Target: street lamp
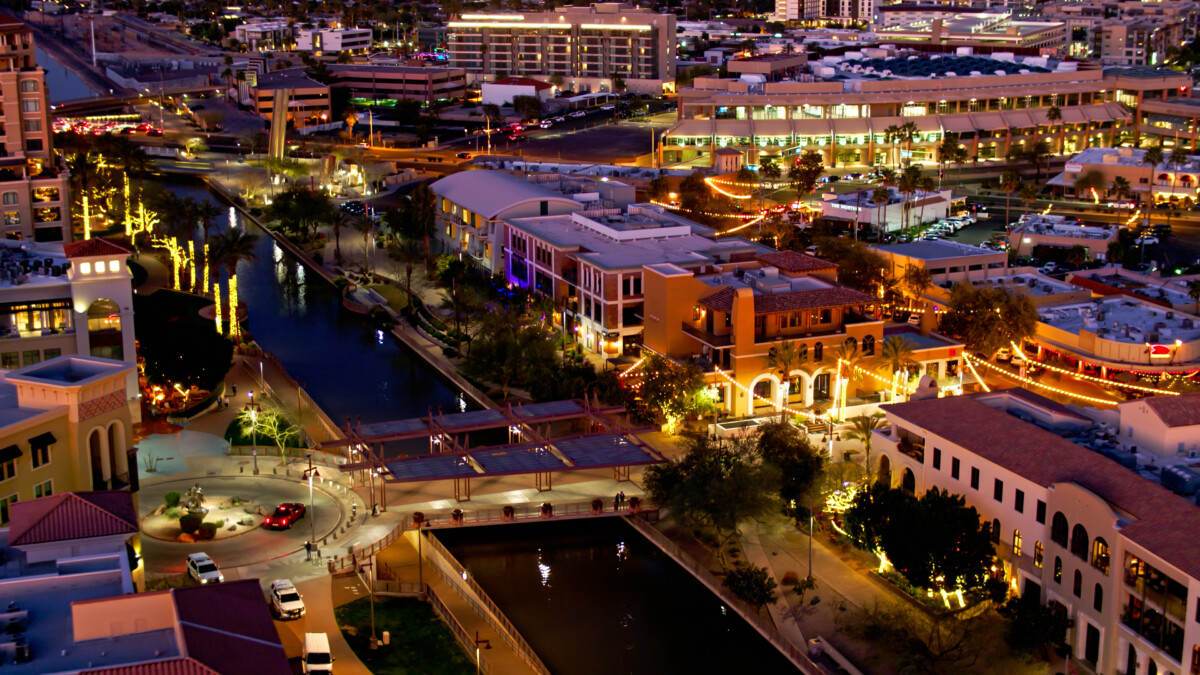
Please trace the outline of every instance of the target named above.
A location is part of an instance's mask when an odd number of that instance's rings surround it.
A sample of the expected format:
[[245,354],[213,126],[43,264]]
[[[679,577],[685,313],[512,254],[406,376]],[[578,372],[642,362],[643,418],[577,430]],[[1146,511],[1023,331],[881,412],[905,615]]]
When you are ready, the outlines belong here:
[[261,406],[251,401],[245,404],[243,411],[249,413],[251,419],[252,433],[252,454],[254,462],[253,475],[259,475],[259,470],[257,462],[257,446],[256,441],[257,419],[257,414],[261,412]]
[[371,569],[368,579],[368,587],[370,599],[370,609],[371,635],[369,639],[369,648],[375,651],[378,647],[378,639],[376,634],[374,604],[374,595],[373,591],[375,576],[374,559],[373,556],[370,562],[361,563],[361,567]]
[[476,632],[474,641],[475,645],[476,667],[476,675],[480,675],[481,659],[480,648],[491,650],[490,639],[483,639],[479,638],[479,634],[477,630]]
[[317,470],[312,465],[312,452],[307,453],[308,463],[308,468],[303,472],[303,476],[307,479],[310,499],[309,509],[310,513],[310,522],[311,536],[310,541],[315,545],[315,521],[316,517],[315,510],[315,504],[313,498],[313,477],[319,475]]

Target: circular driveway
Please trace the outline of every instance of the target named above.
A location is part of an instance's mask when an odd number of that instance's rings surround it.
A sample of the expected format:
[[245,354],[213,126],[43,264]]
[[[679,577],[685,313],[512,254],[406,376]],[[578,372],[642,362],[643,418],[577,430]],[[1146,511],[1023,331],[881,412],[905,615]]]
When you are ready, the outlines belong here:
[[[289,530],[259,529],[226,539],[189,544],[159,541],[147,536],[142,536],[142,553],[148,574],[180,574],[185,572],[184,560],[188,554],[200,551],[208,553],[221,568],[230,568],[267,561],[303,549],[304,543],[312,537],[314,527],[317,540],[325,536],[337,526],[341,519],[341,503],[315,486],[313,493],[314,506]],[[207,497],[236,496],[249,500],[269,511],[282,502],[299,502],[309,506],[309,491],[306,483],[293,479],[239,476],[213,476],[209,477],[163,481],[143,486],[138,494],[140,519],[164,504],[162,496],[171,491],[182,493],[198,482]]]

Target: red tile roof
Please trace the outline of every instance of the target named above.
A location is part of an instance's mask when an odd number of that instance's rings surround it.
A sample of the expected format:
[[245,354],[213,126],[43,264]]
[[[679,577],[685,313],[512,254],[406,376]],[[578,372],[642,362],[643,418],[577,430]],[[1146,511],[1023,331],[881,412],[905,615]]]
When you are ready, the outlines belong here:
[[698,301],[705,306],[727,312],[731,312],[735,295],[733,288],[724,287],[710,295],[702,298]]
[[13,546],[136,533],[138,529],[138,521],[131,494],[123,491],[62,493],[39,499],[17,502],[11,506],[10,542]]
[[1193,393],[1177,396],[1156,396],[1142,399],[1148,406],[1163,422],[1167,427],[1179,427],[1200,425],[1200,393]]
[[1169,308],[1173,307],[1171,303],[1151,297],[1135,294],[1128,290],[1118,288],[1086,276],[1071,274],[1067,279],[1068,283],[1085,289],[1102,296],[1113,296],[1118,295],[1130,297]]
[[783,271],[794,272],[804,272],[825,269],[837,269],[837,264],[816,257],[789,250],[758,255],[757,259],[762,263],[776,267]]
[[80,675],[224,675],[204,665],[192,658],[175,658],[167,660],[133,665],[120,666],[82,671]]
[[528,86],[533,87],[537,90],[545,90],[553,87],[554,85],[530,78],[512,77],[508,77],[496,81],[492,84],[502,85],[521,86]]
[[[762,314],[809,309],[867,304],[878,302],[873,296],[839,285],[835,285],[828,288],[771,293],[758,293],[754,294],[755,314]],[[734,294],[733,289],[726,287],[698,301],[705,306],[727,312],[732,310]]]
[[[1194,544],[1200,537],[1200,507],[1102,456],[1040,427],[1022,421],[1001,409],[994,408],[969,395],[885,405],[880,409],[1045,487],[1058,483],[1076,483],[1132,516],[1134,520],[1120,529],[1123,535],[1194,578],[1200,579],[1200,547]],[[1023,393],[1020,398],[1030,400],[1036,394]]]
[[63,248],[67,258],[75,258],[99,256],[128,255],[131,251],[117,244],[102,238],[93,238],[87,240],[65,244]]
[[186,654],[224,675],[286,675],[292,671],[279,640],[279,635],[258,581],[253,578],[219,584],[172,589],[172,594],[186,645]]

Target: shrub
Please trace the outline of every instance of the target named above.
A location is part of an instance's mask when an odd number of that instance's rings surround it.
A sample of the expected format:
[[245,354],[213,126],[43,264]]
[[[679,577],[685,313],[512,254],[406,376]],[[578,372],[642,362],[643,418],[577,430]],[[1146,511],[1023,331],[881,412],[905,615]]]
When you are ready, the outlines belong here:
[[200,524],[195,536],[200,541],[212,540],[215,536],[218,526],[216,523],[204,522]]
[[165,516],[172,519],[179,519],[182,513],[180,508],[177,507],[173,508],[168,508],[164,513]]
[[191,513],[181,516],[179,522],[181,531],[188,534],[194,534],[200,526],[202,522],[201,516],[190,514]]
[[164,494],[164,502],[168,508],[173,508],[178,506],[181,500],[180,492],[172,491]]
[[217,521],[213,521],[218,528],[224,526],[226,522],[226,519],[222,518],[220,519],[215,520]]
[[449,358],[455,358],[458,356],[458,352],[454,348],[450,347],[444,347],[442,350],[443,355]]

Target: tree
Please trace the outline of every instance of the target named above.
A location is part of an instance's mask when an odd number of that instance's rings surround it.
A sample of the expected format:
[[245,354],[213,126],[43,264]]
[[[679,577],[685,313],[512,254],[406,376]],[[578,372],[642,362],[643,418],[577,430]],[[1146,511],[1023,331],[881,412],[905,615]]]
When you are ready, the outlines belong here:
[[[1003,655],[985,651],[993,641],[987,630],[991,621],[987,613],[977,613],[970,617],[948,612],[931,615],[907,603],[877,603],[873,606],[840,615],[837,620],[839,628],[858,638],[868,640],[899,667],[898,672],[910,672],[931,675],[949,675],[977,671],[976,664],[988,655],[1003,659]],[[1020,664],[1014,663],[1009,666],[1019,668]]]
[[1082,245],[1077,244],[1068,249],[1066,256],[1066,261],[1072,265],[1077,269],[1087,262],[1089,255],[1089,249]]
[[626,81],[617,72],[613,72],[610,77],[612,85],[613,91],[620,93],[624,92],[626,89]]
[[812,446],[807,435],[800,432],[796,426],[786,419],[768,421],[760,426],[756,441],[757,452],[764,462],[774,467],[779,477],[779,496],[785,508],[794,513],[798,505],[804,508],[808,506],[802,501],[814,486],[822,470],[824,462],[820,452]]
[[1061,109],[1056,105],[1052,105],[1046,112],[1046,118],[1051,124],[1058,127],[1058,143],[1057,154],[1064,154],[1064,139],[1065,127],[1061,124],[1062,118]]
[[541,99],[536,96],[515,96],[512,101],[512,106],[515,114],[520,115],[523,121],[530,121],[541,117],[543,113],[543,103]]
[[[938,188],[938,184],[931,176],[921,176],[917,181],[916,188],[926,195],[933,193]],[[921,205],[921,214],[919,218],[920,223],[924,224],[924,212],[927,199],[923,199]]]
[[839,265],[838,276],[840,282],[854,289],[873,295],[877,293],[887,276],[888,265],[880,255],[860,242],[849,239],[833,237],[822,237],[817,240],[818,252],[822,258]]
[[1050,145],[1044,140],[1038,140],[1023,153],[1023,158],[1034,165],[1036,170],[1036,180],[1040,182],[1042,168],[1047,164],[1048,160],[1052,153]]
[[886,415],[878,411],[870,415],[859,415],[850,419],[853,428],[844,434],[847,439],[859,441],[863,447],[865,455],[865,472],[868,484],[872,484],[872,477],[873,473],[871,455],[873,436],[873,431],[884,426],[886,419]]
[[942,316],[941,327],[943,331],[963,341],[967,349],[974,353],[992,355],[1001,347],[1007,347],[1014,343],[1019,345],[1036,334],[1038,319],[1037,309],[1029,296],[1010,293],[1006,289],[989,286],[976,287],[966,283],[957,283],[951,291],[948,311]]
[[1051,650],[1063,656],[1068,648],[1066,644],[1066,637],[1070,628],[1074,625],[1074,621],[1054,601],[1042,605],[1037,593],[1010,598],[997,612],[1008,621],[1005,633],[1005,641],[1012,650],[1022,654],[1032,654],[1044,660],[1049,660]]
[[775,158],[773,157],[763,157],[760,162],[759,172],[759,176],[763,179],[769,182],[777,181],[781,177],[782,172]]
[[820,153],[814,150],[809,150],[804,152],[799,161],[788,170],[788,180],[796,191],[801,199],[815,191],[818,181],[825,170],[824,161]]
[[1019,190],[1022,184],[1022,177],[1019,171],[1012,169],[1008,169],[1000,177],[1000,187],[1006,194],[1005,227],[1007,232],[1011,232],[1011,218],[1010,214],[1011,200],[1012,195]]
[[900,192],[903,198],[903,214],[904,226],[906,229],[910,226],[911,204],[912,200],[919,188],[919,183],[921,178],[919,168],[910,164],[902,170],[897,181],[897,188]]
[[282,459],[286,448],[300,438],[300,428],[290,422],[284,414],[276,410],[251,413],[251,411],[243,410],[238,417],[243,436],[248,437],[269,440],[275,444]]
[[431,259],[432,255],[430,240],[436,232],[436,209],[437,197],[426,183],[421,183],[414,188],[404,205],[403,220],[405,224],[404,233],[406,237],[422,240],[424,244],[426,260]]
[[[1156,171],[1159,166],[1164,164],[1166,159],[1166,154],[1163,146],[1161,142],[1157,145],[1146,149],[1141,162],[1142,165],[1148,167],[1150,174],[1148,178],[1148,182],[1152,187],[1154,184]],[[1153,203],[1153,190],[1151,187],[1151,200]],[[1078,186],[1076,190],[1078,194]]]
[[876,226],[877,230],[881,235],[886,229],[886,223],[885,221],[886,207],[890,200],[891,196],[891,192],[888,187],[881,185],[872,190],[871,201],[875,205],[877,216]]
[[497,125],[503,124],[504,118],[498,105],[489,103],[485,103],[482,107],[482,111],[484,115],[492,124]]
[[1116,176],[1109,190],[1109,196],[1118,200],[1124,201],[1128,200],[1132,197],[1133,193],[1131,184],[1128,179],[1122,176]]
[[926,267],[914,264],[909,264],[905,269],[902,277],[901,282],[907,295],[919,301],[928,287],[932,285],[932,276]]
[[415,265],[423,259],[423,249],[418,241],[405,238],[400,240],[398,244],[394,244],[389,247],[389,255],[404,265],[404,284],[409,306],[414,306],[415,300],[412,289],[412,277]]
[[[237,265],[243,262],[258,262],[256,247],[261,235],[247,233],[244,227],[236,227],[212,237],[211,253],[216,264],[225,267],[230,281],[228,287],[229,323],[231,335],[240,336],[240,322],[238,316],[239,303],[236,288]],[[221,302],[218,296],[217,302]]]
[[[798,351],[794,341],[787,340],[774,345],[770,348],[767,355],[767,367],[778,374],[782,391],[781,401],[783,406],[787,406],[791,373],[798,360]],[[785,417],[787,412],[780,411]]]
[[668,424],[673,425],[691,413],[701,409],[704,404],[699,400],[699,396],[706,386],[705,375],[693,361],[679,364],[657,355],[648,356],[643,371],[641,393],[643,402],[656,416],[660,415]]
[[[1074,183],[1074,188],[1077,198],[1085,198],[1086,195],[1091,192],[1104,189],[1106,187],[1104,174],[1098,170],[1089,170],[1081,175]],[[1098,203],[1098,198],[1095,199]]]
[[1019,197],[1024,205],[1024,214],[1027,222],[1030,208],[1036,203],[1038,196],[1037,188],[1032,184],[1026,183],[1021,185],[1019,192]]
[[778,489],[778,475],[773,467],[762,462],[754,450],[753,444],[743,439],[713,440],[707,435],[687,437],[684,441],[685,455],[647,469],[644,478],[645,490],[652,501],[667,508],[683,527],[693,530],[712,528],[718,540],[718,550],[723,566],[726,543],[735,535],[738,524],[747,520],[764,516],[775,509]]
[[877,361],[881,369],[893,377],[898,373],[904,372],[906,382],[909,369],[917,366],[917,362],[912,358],[916,351],[917,347],[916,343],[906,337],[898,335],[893,335],[884,340],[880,348],[880,354]]
[[777,583],[766,568],[760,568],[748,563],[740,563],[732,570],[727,571],[721,584],[732,592],[735,596],[744,601],[757,611],[761,611],[764,606],[775,603],[778,598],[776,591]]
[[663,202],[669,195],[669,180],[664,176],[657,176],[648,183],[647,190],[647,197],[652,201]]

